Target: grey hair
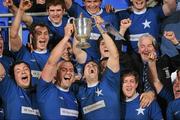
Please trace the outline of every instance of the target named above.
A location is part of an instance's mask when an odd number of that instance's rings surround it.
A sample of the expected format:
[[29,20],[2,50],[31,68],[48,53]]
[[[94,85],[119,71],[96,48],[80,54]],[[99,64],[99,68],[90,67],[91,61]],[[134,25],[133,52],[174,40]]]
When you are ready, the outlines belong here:
[[157,44],[156,40],[153,36],[148,33],[143,34],[140,38],[139,36],[139,39],[137,44],[139,49],[140,45],[140,44],[143,38],[150,38],[152,41],[152,43],[155,48],[157,48]]

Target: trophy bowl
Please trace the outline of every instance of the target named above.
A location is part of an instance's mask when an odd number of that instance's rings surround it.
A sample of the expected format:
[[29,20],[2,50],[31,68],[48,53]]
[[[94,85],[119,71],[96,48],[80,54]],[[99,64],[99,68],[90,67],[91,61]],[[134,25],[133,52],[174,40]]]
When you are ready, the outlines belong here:
[[80,17],[81,18],[77,18],[73,20],[75,31],[75,36],[78,41],[80,41],[77,45],[78,48],[85,49],[90,47],[90,45],[87,41],[87,39],[89,39],[91,33],[92,27],[92,20],[88,18]]

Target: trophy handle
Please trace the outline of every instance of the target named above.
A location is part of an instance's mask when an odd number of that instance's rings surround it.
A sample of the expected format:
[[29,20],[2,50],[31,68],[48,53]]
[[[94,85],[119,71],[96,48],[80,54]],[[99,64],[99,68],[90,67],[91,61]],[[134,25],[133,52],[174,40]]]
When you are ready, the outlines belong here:
[[74,17],[70,17],[67,22],[68,23],[73,23],[74,24],[75,17],[74,19]]

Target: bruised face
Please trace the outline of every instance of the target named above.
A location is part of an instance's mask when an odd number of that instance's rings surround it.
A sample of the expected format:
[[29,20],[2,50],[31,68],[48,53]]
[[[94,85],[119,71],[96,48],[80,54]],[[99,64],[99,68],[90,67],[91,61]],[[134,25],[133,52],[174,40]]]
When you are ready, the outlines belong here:
[[101,0],[84,0],[84,4],[87,11],[88,11],[92,14],[95,14],[99,12],[100,10]]
[[156,51],[152,41],[152,38],[150,37],[141,37],[141,40],[139,42],[138,51],[141,56],[142,60],[146,62],[147,62],[149,58],[148,57],[150,53],[156,53]]
[[50,19],[52,23],[56,24],[60,24],[62,20],[63,14],[64,16],[65,9],[63,9],[61,5],[54,5],[56,6],[52,5],[51,5],[47,11]]
[[146,0],[131,0],[132,4],[133,4],[133,8],[137,11],[141,11],[146,8]]
[[123,79],[122,89],[123,93],[124,94],[126,98],[130,98],[134,96],[136,93],[136,89],[138,85],[138,84],[135,79],[135,76],[131,75],[127,75],[129,76],[125,76]]
[[36,45],[35,43],[36,50],[41,51],[46,50],[47,49],[47,45],[49,41],[49,32],[47,28],[48,27],[43,26],[45,27],[40,26],[36,26],[35,29],[34,34],[34,38]]
[[57,75],[58,79],[57,84],[61,87],[65,89],[68,89],[74,81],[74,68],[72,63],[70,62],[63,61],[60,65],[58,71]]
[[30,73],[31,75],[29,67],[24,63],[20,63],[20,64],[15,65],[14,70],[15,82],[16,80],[17,85],[23,88],[28,88],[30,85],[31,76]]
[[4,45],[3,38],[0,33],[0,55],[4,54],[3,53]]
[[101,58],[108,57],[109,57],[109,52],[108,48],[107,48],[104,40],[101,40],[100,44],[99,48],[100,46],[100,50]]

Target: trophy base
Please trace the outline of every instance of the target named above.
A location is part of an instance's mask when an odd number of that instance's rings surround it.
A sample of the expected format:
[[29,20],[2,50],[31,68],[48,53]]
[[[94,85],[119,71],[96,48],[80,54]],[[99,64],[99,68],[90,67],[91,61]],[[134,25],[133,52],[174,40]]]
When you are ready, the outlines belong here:
[[90,47],[91,47],[89,43],[87,42],[79,42],[81,43],[77,44],[77,47],[82,49],[86,49]]

